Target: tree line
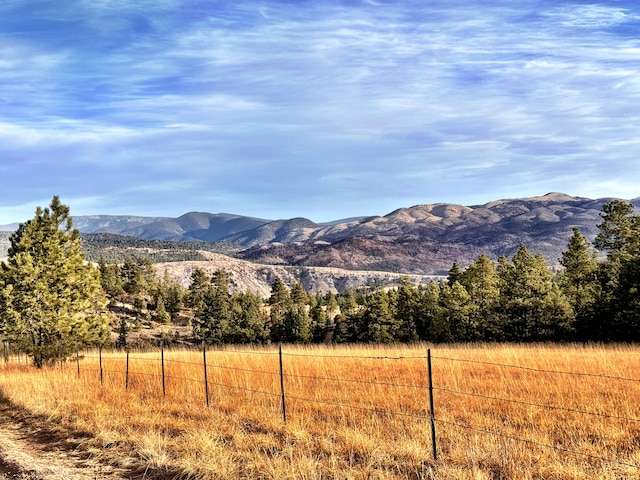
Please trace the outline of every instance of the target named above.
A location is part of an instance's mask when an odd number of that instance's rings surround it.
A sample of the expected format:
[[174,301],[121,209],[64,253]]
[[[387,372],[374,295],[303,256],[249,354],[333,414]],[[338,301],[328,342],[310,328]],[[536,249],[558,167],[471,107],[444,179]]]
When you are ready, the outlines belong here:
[[182,311],[189,310],[194,338],[211,343],[320,342],[406,342],[419,341],[442,342],[498,341],[521,342],[560,341],[640,341],[638,324],[640,317],[640,216],[633,213],[633,205],[615,199],[603,206],[598,235],[592,244],[576,227],[559,261],[563,269],[553,271],[541,255],[533,254],[522,244],[512,258],[500,257],[494,262],[483,254],[464,269],[454,262],[446,279],[416,286],[406,277],[396,288],[372,287],[353,289],[337,294],[320,294],[307,292],[298,281],[287,287],[279,277],[274,279],[269,299],[263,299],[250,292],[231,292],[227,275],[222,270],[209,277],[200,269],[193,271],[189,288],[183,289],[166,277],[155,281],[152,264],[145,260],[127,260],[121,265],[100,263],[102,285],[111,297],[130,295],[130,300],[149,316],[166,323]]
[[[523,244],[511,258],[501,257],[495,262],[483,254],[464,269],[455,262],[444,280],[416,286],[406,277],[396,288],[371,287],[348,290],[338,294],[308,293],[297,281],[288,287],[279,277],[274,279],[269,298],[264,299],[251,292],[232,292],[227,275],[221,270],[210,276],[200,269],[194,271],[187,289],[165,276],[158,278],[151,260],[126,258],[121,264],[100,260],[97,267],[87,261],[67,207],[55,196],[47,209],[38,208],[34,216],[11,235],[7,261],[0,263],[0,337],[31,355],[37,367],[53,359],[67,356],[80,346],[109,343],[114,320],[107,307],[110,301],[132,304],[137,322],[152,321],[167,324],[181,316],[189,319],[192,340],[212,344],[286,342],[311,343],[373,342],[568,341],[640,341],[640,217],[629,202],[614,200],[603,205],[598,234],[592,244],[576,228],[559,260],[563,269],[553,272],[541,255],[531,254]],[[118,326],[117,346],[126,346],[131,325],[123,315]]]

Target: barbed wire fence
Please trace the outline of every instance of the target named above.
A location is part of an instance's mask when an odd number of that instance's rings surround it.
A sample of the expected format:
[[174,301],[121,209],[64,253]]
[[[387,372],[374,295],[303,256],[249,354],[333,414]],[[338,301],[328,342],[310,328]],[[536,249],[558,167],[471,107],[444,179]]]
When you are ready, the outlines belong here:
[[[147,357],[152,351],[109,350],[109,362],[120,361],[124,363],[123,369],[104,368],[104,350],[81,352],[77,349],[74,358],[67,360],[76,362],[75,371],[78,379],[86,372],[95,374],[103,387],[107,375],[124,375],[124,389],[129,390],[132,377],[143,377],[156,382],[158,390],[166,397],[168,383],[174,381],[186,381],[204,386],[203,404],[210,406],[211,387],[218,387],[271,397],[278,400],[283,423],[287,425],[288,415],[287,406],[289,401],[323,405],[343,409],[361,411],[372,414],[419,419],[430,425],[433,461],[438,461],[438,430],[442,428],[501,438],[578,457],[583,457],[613,465],[632,468],[640,470],[640,465],[600,456],[501,432],[497,429],[491,430],[448,420],[437,415],[437,394],[442,393],[492,402],[498,402],[584,416],[615,420],[640,425],[640,419],[618,414],[593,411],[587,409],[571,408],[454,389],[434,383],[433,364],[455,363],[479,366],[489,366],[509,370],[518,370],[532,373],[578,377],[587,377],[608,381],[614,380],[640,386],[640,379],[612,375],[533,368],[525,366],[433,355],[431,349],[426,349],[425,355],[397,356],[349,355],[285,352],[282,345],[278,345],[278,350],[236,350],[229,348],[214,349],[203,344],[199,350],[202,356],[202,362],[185,361],[168,358],[165,345],[161,342],[158,351],[159,357]],[[297,357],[386,361],[424,360],[427,377],[427,384],[410,384],[320,375],[303,375],[285,371],[283,359],[288,357],[293,359]],[[353,384],[410,389],[421,393],[428,398],[428,406],[423,413],[409,412],[299,396],[288,393],[285,388],[287,379],[323,381],[341,385]],[[279,391],[272,391],[212,381],[209,374],[215,370],[247,373],[278,378]],[[271,356],[277,360],[278,371],[215,364],[208,361],[207,355],[214,352],[229,354]],[[179,364],[201,369],[202,376],[198,378],[168,375],[165,367],[170,364]],[[28,364],[28,356],[12,348],[8,342],[3,341],[3,363]],[[157,374],[130,369],[133,361],[156,364]],[[83,364],[86,360],[97,360],[98,369]]]

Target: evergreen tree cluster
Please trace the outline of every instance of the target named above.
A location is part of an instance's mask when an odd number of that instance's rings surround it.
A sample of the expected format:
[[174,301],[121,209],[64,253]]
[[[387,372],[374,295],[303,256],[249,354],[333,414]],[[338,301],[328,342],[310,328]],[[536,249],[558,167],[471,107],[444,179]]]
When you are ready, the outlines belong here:
[[[406,277],[395,289],[376,286],[323,295],[306,292],[299,282],[288,286],[278,277],[273,282],[270,296],[266,300],[251,292],[231,291],[229,279],[222,270],[209,277],[203,270],[195,269],[187,290],[166,275],[159,279],[150,259],[126,258],[120,264],[99,260],[97,269],[83,257],[78,230],[73,229],[69,209],[55,196],[49,208],[37,209],[35,216],[11,235],[7,261],[0,264],[0,339],[8,340],[33,356],[36,366],[70,355],[78,346],[108,343],[110,334],[107,301],[133,306],[138,327],[143,320],[169,324],[181,316],[191,323],[193,340],[210,344],[286,342],[307,343],[373,342],[378,343],[423,341],[438,342],[503,341],[525,342],[552,341],[640,341],[640,217],[629,203],[617,200],[604,204],[599,232],[592,245],[576,228],[559,262],[563,268],[554,273],[540,255],[534,255],[522,244],[512,258],[501,257],[495,262],[483,254],[463,270],[456,262],[444,280],[416,286]],[[123,315],[118,328],[117,346],[126,346],[130,324]]]
[[[279,277],[274,280],[270,297],[263,300],[251,292],[231,293],[225,272],[217,271],[211,279],[200,269],[193,273],[190,286],[185,292],[166,278],[154,286],[151,264],[142,260],[135,262],[128,260],[120,266],[101,264],[103,286],[108,293],[124,292],[133,295],[149,296],[159,318],[166,309],[173,318],[184,306],[192,311],[194,336],[209,343],[320,342],[373,342],[378,343],[424,341],[442,342],[499,341],[520,342],[559,341],[640,341],[640,216],[634,214],[632,205],[617,200],[604,205],[598,234],[593,246],[576,228],[560,260],[561,271],[554,273],[541,256],[533,254],[522,244],[512,258],[500,257],[496,263],[483,254],[464,270],[455,262],[445,280],[424,285],[415,285],[406,277],[397,288],[371,287],[324,295],[307,293],[299,282],[287,287]],[[593,247],[602,253],[599,260]],[[120,276],[107,273],[118,270]]]

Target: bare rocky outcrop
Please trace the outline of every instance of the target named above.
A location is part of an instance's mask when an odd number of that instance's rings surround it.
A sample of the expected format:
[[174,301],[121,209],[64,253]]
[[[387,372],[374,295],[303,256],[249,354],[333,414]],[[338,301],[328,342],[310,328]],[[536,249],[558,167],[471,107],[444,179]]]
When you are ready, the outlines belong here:
[[[209,252],[201,252],[209,258],[204,261],[192,261],[159,263],[155,265],[158,274],[162,276],[166,270],[170,279],[176,281],[186,288],[190,285],[192,273],[198,268],[211,275],[218,270],[224,271],[228,277],[232,291],[251,291],[266,299],[271,293],[271,286],[276,277],[280,277],[288,286],[295,282],[300,282],[306,291],[316,293],[341,292],[349,288],[354,288],[374,284],[397,284],[405,275],[397,273],[382,271],[369,271],[349,270],[327,267],[273,265],[259,264]],[[426,283],[438,277],[430,275],[408,275],[414,283]]]

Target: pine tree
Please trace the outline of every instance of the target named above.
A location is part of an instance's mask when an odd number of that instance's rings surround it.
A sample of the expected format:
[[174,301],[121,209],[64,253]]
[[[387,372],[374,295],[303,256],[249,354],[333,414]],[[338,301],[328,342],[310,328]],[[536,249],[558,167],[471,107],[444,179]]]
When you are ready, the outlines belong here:
[[290,296],[290,302],[286,310],[283,324],[284,340],[296,343],[300,342],[305,343],[311,341],[311,320],[308,313],[307,304],[309,300],[309,296],[302,286],[299,282],[294,282],[291,289]]
[[230,330],[231,316],[231,296],[229,292],[229,284],[225,273],[219,270],[215,272],[212,281],[212,286],[208,291],[204,301],[204,305],[202,309],[196,316],[196,321],[193,327],[196,334],[208,343],[214,343],[218,344],[226,342]]
[[163,277],[161,281],[156,283],[154,298],[157,306],[157,304],[160,298],[162,298],[166,311],[167,311],[172,319],[176,318],[181,309],[184,295],[183,289],[179,283],[170,279],[167,268],[166,270],[165,268]]
[[259,296],[249,291],[242,293],[236,293],[231,296],[231,319],[228,333],[226,337],[227,341],[233,343],[264,343],[268,338],[268,333],[265,327],[265,316],[262,309],[262,301]]
[[531,255],[524,245],[520,245],[510,264],[501,259],[499,268],[501,299],[501,307],[506,318],[505,335],[508,340],[525,341],[564,340],[572,329],[573,314],[569,302],[553,279],[552,275],[544,259],[539,255]]
[[165,325],[170,324],[171,318],[170,314],[168,312],[165,307],[164,301],[162,297],[159,297],[157,301],[156,312],[156,320],[160,323]]
[[418,340],[418,329],[417,329],[419,310],[419,302],[418,291],[408,277],[404,277],[401,281],[397,291],[394,316],[399,320],[399,340],[409,342]]
[[310,308],[309,314],[311,321],[311,333],[312,341],[316,343],[320,343],[324,342],[330,327],[329,320],[324,307],[321,302],[317,302]]
[[609,261],[624,261],[635,256],[640,255],[640,215],[633,215],[634,206],[631,204],[622,200],[614,200],[603,205],[601,215],[603,219],[602,223],[598,225],[599,232],[594,241],[595,247],[599,250],[606,252]]
[[459,282],[462,278],[463,272],[458,262],[454,262],[454,263],[448,272],[447,283],[447,285],[452,286],[455,282]]
[[276,277],[272,284],[271,294],[269,299],[270,311],[270,321],[271,339],[276,342],[284,341],[286,339],[285,324],[285,318],[286,314],[290,309],[292,303],[290,293],[288,289],[280,277]]
[[113,298],[123,293],[124,291],[122,278],[117,264],[107,264],[103,257],[100,257],[98,264],[100,272],[100,278],[101,284],[106,294]]
[[337,343],[354,342],[358,340],[361,335],[361,318],[363,311],[363,307],[364,299],[359,295],[352,288],[348,288],[345,292],[338,296],[337,301],[339,306],[340,312],[335,318],[335,327],[333,337],[333,341]]
[[0,273],[0,331],[3,337],[18,345],[33,357],[35,366],[42,367],[45,363],[70,354],[79,346],[105,343],[109,337],[109,318],[105,312],[106,298],[100,283],[100,271],[84,259],[78,230],[74,228],[68,207],[62,204],[55,195],[49,207],[44,209],[37,207],[34,218],[24,223],[11,235],[7,261],[3,263]]
[[599,232],[594,241],[596,248],[606,253],[608,260],[600,267],[601,293],[597,303],[598,308],[596,325],[598,340],[635,341],[640,340],[640,215],[634,213],[634,205],[620,200],[614,200],[603,205],[601,214],[604,221],[598,225]]
[[125,349],[128,344],[127,336],[129,331],[129,327],[125,316],[120,319],[118,330],[118,337],[115,344],[116,348],[121,349]]
[[416,320],[417,333],[420,340],[427,341],[436,341],[440,327],[438,323],[439,316],[439,300],[441,292],[441,287],[439,283],[435,281],[431,281],[426,286],[419,288],[418,308],[418,312]]
[[196,314],[204,308],[205,299],[211,287],[211,280],[201,268],[196,268],[191,275],[191,283],[189,286],[185,295],[184,302],[186,306],[193,309]]
[[475,340],[477,337],[476,329],[471,327],[470,320],[470,313],[473,308],[471,298],[465,288],[456,280],[452,285],[443,285],[440,295],[440,318],[438,323],[440,328],[436,341],[464,341]]
[[595,255],[591,250],[590,242],[581,234],[578,228],[573,228],[573,234],[568,243],[567,250],[562,253],[560,263],[564,268],[558,275],[558,284],[569,301],[574,311],[576,328],[581,339],[594,339],[595,320],[594,316],[595,306],[601,293],[600,285],[598,277],[599,266]]
[[361,325],[360,330],[362,335],[361,339],[368,342],[383,343],[389,343],[394,342],[397,338],[399,327],[399,322],[393,315],[388,296],[384,290],[378,289],[372,295],[368,297],[363,311],[361,317]]
[[469,340],[479,339],[492,340],[499,340],[501,336],[501,322],[497,309],[500,297],[499,282],[494,263],[485,255],[480,255],[474,262],[469,265],[460,278],[460,282],[469,295],[471,303],[469,314]]

